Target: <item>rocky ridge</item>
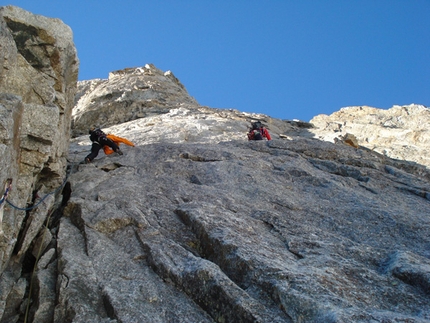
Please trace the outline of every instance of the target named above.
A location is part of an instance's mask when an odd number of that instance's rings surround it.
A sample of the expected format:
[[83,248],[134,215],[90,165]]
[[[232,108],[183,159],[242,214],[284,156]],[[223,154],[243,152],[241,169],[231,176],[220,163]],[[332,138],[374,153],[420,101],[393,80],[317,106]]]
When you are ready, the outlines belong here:
[[73,113],[73,132],[74,136],[86,134],[88,130],[88,125],[94,124],[102,127],[106,127],[136,119],[169,112],[170,109],[185,105],[198,106],[197,102],[188,93],[184,87],[171,71],[163,72],[150,63],[143,67],[132,68],[111,72],[108,79],[100,79],[78,82],[78,92],[76,98],[77,103]]
[[[80,82],[72,121],[74,138],[60,136],[61,145],[69,146],[67,175],[54,176],[48,171],[45,179],[51,186],[64,180],[64,186],[38,206],[33,238],[24,230],[8,231],[0,252],[13,248],[15,252],[5,253],[0,283],[0,322],[353,322],[430,322],[430,224],[428,208],[430,201],[430,171],[420,163],[394,159],[360,144],[358,148],[316,139],[316,129],[309,123],[275,119],[264,115],[199,106],[177,79],[149,64],[144,67],[113,72],[108,79]],[[90,149],[88,135],[80,136],[90,125],[100,125],[104,130],[134,141],[136,147],[121,146],[124,156],[100,154],[92,164],[80,164]],[[273,136],[273,141],[247,142],[246,133],[249,121],[261,119]],[[16,110],[10,109],[6,124],[14,125]],[[5,205],[5,223],[9,223],[14,210]],[[14,140],[3,140],[8,151],[14,152]],[[6,169],[1,174],[2,180],[19,172]],[[27,237],[25,244],[9,239],[11,235]],[[18,193],[29,199],[29,193],[14,190],[10,195],[11,201]],[[63,74],[72,74],[76,67],[73,63]],[[66,93],[73,93],[75,84],[71,84]]]
[[357,139],[360,146],[368,148],[395,159],[412,161],[430,168],[430,130],[427,128],[430,123],[430,109],[421,105],[412,104],[405,106],[395,106],[386,110],[364,106],[360,106],[343,108],[329,116],[325,115],[319,115],[315,117],[310,121],[315,127],[312,131],[318,138],[332,142],[348,133],[354,134]]

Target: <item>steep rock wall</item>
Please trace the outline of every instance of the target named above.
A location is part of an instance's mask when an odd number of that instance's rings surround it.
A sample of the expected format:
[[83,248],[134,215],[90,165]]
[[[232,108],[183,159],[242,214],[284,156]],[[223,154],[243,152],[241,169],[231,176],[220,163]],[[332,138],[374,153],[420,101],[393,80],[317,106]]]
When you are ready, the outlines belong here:
[[[392,159],[378,152],[318,140],[310,124],[275,119],[262,115],[199,106],[172,75],[148,65],[143,68],[116,71],[106,80],[85,81],[77,94],[78,104],[74,115],[75,135],[86,132],[90,125],[104,126],[104,130],[132,140],[137,147],[123,147],[124,156],[100,154],[90,165],[80,163],[91,148],[87,135],[71,139],[68,158],[70,169],[61,206],[52,216],[46,229],[42,224],[56,201],[51,195],[29,216],[24,233],[16,241],[5,235],[1,251],[6,255],[16,248],[0,276],[0,322],[22,322],[25,315],[29,322],[134,322],[288,322],[430,322],[430,274],[429,233],[430,172],[418,163]],[[54,171],[51,157],[38,168],[58,132],[46,125],[60,123],[62,108],[54,101],[44,100],[57,97],[57,92],[48,95],[55,86],[49,82],[34,91],[42,101],[25,101],[22,97],[33,97],[32,91],[3,95],[0,112],[9,118],[1,121],[2,149],[11,154],[4,155],[6,163],[20,161],[21,169],[8,164],[1,176],[20,176],[40,171],[31,181],[53,189],[64,173]],[[262,119],[274,137],[273,141],[247,142],[247,127],[252,119]],[[52,74],[44,59],[34,60],[24,49],[22,57]],[[2,28],[5,48],[17,46],[12,32]],[[14,55],[2,57],[5,74],[19,65],[8,66]],[[27,200],[30,190],[14,192],[10,198]],[[54,21],[22,12],[29,21]],[[11,214],[20,215],[7,206],[5,213],[10,221]],[[8,13],[3,20],[10,22],[17,14]],[[69,64],[72,68],[63,72],[70,76],[77,66]],[[34,157],[30,153],[35,144],[38,149]],[[29,125],[39,118],[38,127]]]
[[55,203],[52,195],[46,197],[40,207],[32,211],[26,210],[42,197],[60,187],[66,174],[72,108],[74,103],[78,70],[78,60],[71,29],[59,20],[36,15],[17,7],[8,6],[0,8],[0,177],[0,183],[3,196],[6,179],[12,179],[12,185],[7,200],[2,200],[1,207],[0,256],[0,313],[7,312],[6,308],[17,294],[22,295],[28,286],[25,279],[19,279],[23,268],[22,263],[32,251],[34,240],[43,230],[43,223]]
[[[430,173],[418,165],[394,160],[378,153],[289,134],[289,138],[249,143],[245,138],[220,142],[215,137],[203,136],[191,142],[161,135],[174,124],[201,127],[210,119],[209,113],[204,117],[192,111],[188,114],[174,113],[165,117],[155,132],[144,131],[155,117],[148,117],[105,129],[139,143],[136,147],[123,146],[124,156],[100,154],[92,164],[76,165],[70,178],[72,194],[60,223],[58,239],[58,273],[61,284],[55,316],[58,321],[72,317],[74,322],[101,321],[107,316],[112,322],[363,322],[426,322],[430,320],[429,276],[430,270],[429,237]],[[70,155],[81,161],[91,146],[86,136],[72,140]],[[218,120],[221,128],[232,120]],[[81,295],[89,295],[89,299],[80,299]]]
[[[180,107],[165,113],[123,123],[103,129],[133,141],[137,147],[123,147],[124,155],[98,156],[92,164],[77,165],[90,150],[88,136],[72,138],[69,155],[75,171],[70,178],[72,195],[60,224],[58,240],[60,278],[64,285],[74,276],[73,283],[60,290],[55,319],[73,316],[74,323],[101,319],[106,316],[114,322],[152,321],[157,322],[428,322],[430,257],[428,231],[430,227],[428,208],[430,201],[430,173],[425,167],[415,163],[394,160],[372,150],[325,142],[314,138],[317,128],[300,122],[276,120],[266,116],[202,107]],[[248,120],[263,118],[275,139],[270,142],[247,142],[246,135]],[[91,295],[92,303],[80,301],[78,295]],[[72,235],[79,244],[69,243]],[[74,315],[79,307],[80,315]]]

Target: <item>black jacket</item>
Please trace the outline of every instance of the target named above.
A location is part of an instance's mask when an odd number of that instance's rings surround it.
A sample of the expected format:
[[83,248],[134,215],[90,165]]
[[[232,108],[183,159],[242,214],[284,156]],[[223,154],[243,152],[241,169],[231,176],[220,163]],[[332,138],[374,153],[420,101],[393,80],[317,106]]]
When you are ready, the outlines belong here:
[[91,137],[89,137],[92,142],[96,142],[100,143],[100,141],[102,141],[106,139],[106,134],[100,129],[96,129],[92,131],[91,130],[90,136]]

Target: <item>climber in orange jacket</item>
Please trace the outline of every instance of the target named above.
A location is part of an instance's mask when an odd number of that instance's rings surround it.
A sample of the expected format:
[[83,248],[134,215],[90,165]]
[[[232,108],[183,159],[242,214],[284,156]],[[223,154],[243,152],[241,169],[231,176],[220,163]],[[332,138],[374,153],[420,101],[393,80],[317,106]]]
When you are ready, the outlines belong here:
[[[106,137],[111,140],[112,140],[118,147],[120,143],[123,143],[129,146],[130,146],[134,147],[135,145],[130,141],[124,138],[111,134],[107,134]],[[108,155],[114,153],[114,150],[110,147],[106,145],[104,145],[103,148],[105,154]]]
[[89,128],[90,139],[92,142],[91,150],[90,154],[86,156],[84,162],[87,163],[91,163],[97,156],[102,147],[105,153],[105,154],[109,155],[115,152],[119,155],[123,155],[122,151],[118,148],[120,143],[124,143],[130,146],[134,146],[134,144],[128,140],[111,134],[106,135],[101,129],[93,127]]

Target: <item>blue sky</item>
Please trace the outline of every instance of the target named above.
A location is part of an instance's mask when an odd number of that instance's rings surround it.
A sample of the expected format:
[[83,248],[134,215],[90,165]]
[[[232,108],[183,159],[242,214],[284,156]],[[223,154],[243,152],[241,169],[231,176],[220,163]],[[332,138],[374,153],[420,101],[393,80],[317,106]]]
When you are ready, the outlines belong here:
[[11,4],[37,14],[60,19],[72,28],[80,62],[79,79],[107,78],[110,71],[152,63],[163,71],[171,70],[200,104],[216,108],[232,108],[247,112],[258,112],[282,119],[298,119],[306,121],[319,114],[330,114],[345,106],[362,105],[383,108],[414,103],[430,107],[430,0],[194,0],[126,0],[118,1],[72,0],[10,0],[0,5]]

